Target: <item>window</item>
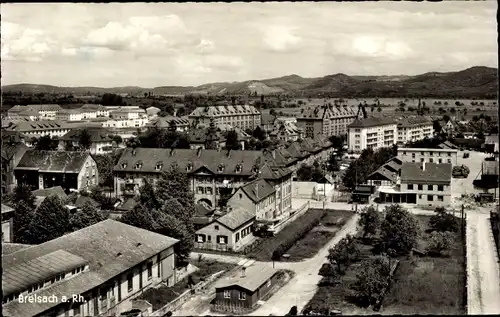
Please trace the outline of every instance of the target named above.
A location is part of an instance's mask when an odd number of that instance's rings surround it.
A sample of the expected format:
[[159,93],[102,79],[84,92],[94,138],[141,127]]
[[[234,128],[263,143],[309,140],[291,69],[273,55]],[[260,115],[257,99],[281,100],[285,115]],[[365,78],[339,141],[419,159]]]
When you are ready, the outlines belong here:
[[451,157],[451,153],[448,153],[448,156]]
[[418,198],[421,199],[422,199],[422,195],[420,193]]
[[238,242],[240,238],[240,234],[238,233],[236,233],[235,241]]
[[443,196],[439,195],[440,196],[436,196],[438,197],[438,201],[443,202],[444,198],[443,200]]
[[407,187],[408,185],[408,190],[413,190],[413,184],[408,184]]
[[215,230],[219,230],[219,226],[217,225],[215,225],[214,228]]
[[415,158],[416,154],[415,156],[415,153],[412,153],[412,158]]
[[406,155],[406,151],[403,151],[403,155]]
[[420,160],[421,163],[424,163],[425,161],[424,157],[423,159],[422,157]]
[[448,159],[448,163],[452,164],[451,163],[451,159]]
[[131,292],[133,289],[133,274],[129,274],[127,280],[128,278],[127,286],[128,284],[128,292]]
[[422,184],[418,184],[418,190],[423,190],[423,185]]
[[438,163],[442,163],[442,159],[440,159],[439,158]]
[[207,237],[207,241],[210,242],[211,242],[211,237],[209,234]]
[[433,201],[433,195],[427,195],[427,200],[429,201]]
[[430,158],[429,161],[431,163],[433,163],[433,158]]
[[218,243],[221,244],[227,244],[227,236],[218,236]]
[[419,153],[422,155],[424,155],[424,152]]
[[230,291],[228,290],[224,290],[224,298],[231,298]]
[[242,194],[240,192],[239,197],[239,199],[242,199]]
[[152,271],[153,264],[154,263],[150,262],[147,265],[147,274],[148,280],[152,279],[153,272]]
[[267,281],[267,287],[270,287],[271,285],[271,279]]
[[240,292],[239,295],[239,300],[246,300],[246,293],[244,292]]
[[433,185],[428,185],[428,190],[432,191],[433,189]]
[[444,191],[444,186],[442,185],[438,185],[438,191]]
[[430,156],[433,156],[433,152],[429,152]]

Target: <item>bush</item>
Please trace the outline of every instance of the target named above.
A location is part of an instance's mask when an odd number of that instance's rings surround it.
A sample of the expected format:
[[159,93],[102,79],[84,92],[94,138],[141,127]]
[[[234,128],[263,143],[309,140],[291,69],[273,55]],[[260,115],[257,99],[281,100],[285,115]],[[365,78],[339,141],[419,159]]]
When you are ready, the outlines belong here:
[[389,284],[391,266],[390,268],[390,259],[386,256],[378,256],[374,258],[367,260],[362,263],[360,272],[357,276],[357,280],[354,285],[355,295],[356,298],[362,306],[367,307],[370,305],[376,304],[381,298],[381,296]]
[[334,248],[329,249],[329,254],[327,257],[331,264],[336,264],[338,272],[342,273],[341,267],[342,265],[346,268],[351,264],[359,259],[361,253],[357,246],[356,241],[350,234],[345,237],[336,244]]
[[453,232],[457,232],[459,228],[459,222],[457,217],[452,214],[448,212],[442,207],[439,207],[435,209],[436,214],[431,217],[429,222],[431,229],[442,232],[448,231]]
[[453,240],[453,234],[447,231],[445,232],[432,232],[431,236],[428,242],[427,251],[429,255],[437,256],[441,256],[446,254],[451,248]]
[[362,212],[358,221],[358,227],[362,228],[363,234],[363,239],[368,235],[375,235],[379,229],[381,222],[380,215],[377,209],[372,206],[370,206]]

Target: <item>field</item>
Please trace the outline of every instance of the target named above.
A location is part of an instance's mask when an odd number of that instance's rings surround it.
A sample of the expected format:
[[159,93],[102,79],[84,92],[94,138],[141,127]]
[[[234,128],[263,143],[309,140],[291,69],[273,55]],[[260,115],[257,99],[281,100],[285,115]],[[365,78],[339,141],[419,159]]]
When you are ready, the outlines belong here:
[[[456,233],[450,257],[411,256],[399,257],[400,265],[396,271],[390,288],[383,302],[380,314],[454,314],[461,315],[465,314],[466,299],[465,294],[465,276],[464,251],[460,237],[460,233]],[[315,310],[327,307],[331,310],[338,309],[345,314],[372,314],[373,310],[357,307],[352,298],[353,291],[352,287],[359,272],[359,262],[348,267],[345,275],[339,277],[339,283],[332,285],[320,285],[316,293],[307,306]],[[426,231],[428,228],[429,216],[418,216],[422,232],[419,243],[420,248],[424,248],[429,235]],[[359,241],[358,246],[362,253],[362,258],[369,258],[373,256],[372,246],[363,244]]]
[[303,238],[297,241],[286,253],[290,256],[288,260],[293,261],[297,261],[313,257],[313,256],[331,240],[347,221],[352,217],[353,213],[352,211],[328,210],[326,216],[321,219],[321,223],[315,227]]

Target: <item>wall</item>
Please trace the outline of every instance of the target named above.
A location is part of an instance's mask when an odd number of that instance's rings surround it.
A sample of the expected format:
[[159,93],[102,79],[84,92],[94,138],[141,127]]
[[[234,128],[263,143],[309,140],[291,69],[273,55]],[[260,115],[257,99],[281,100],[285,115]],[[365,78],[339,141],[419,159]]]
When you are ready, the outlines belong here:
[[440,163],[439,159],[443,160],[441,163],[450,163],[453,165],[457,165],[458,151],[454,150],[434,150],[432,151],[424,149],[417,149],[400,148],[398,151],[398,158],[405,162],[428,162],[432,159],[434,163]]
[[2,232],[2,243],[4,242],[8,243],[13,242],[13,231],[12,233],[13,227],[13,218],[9,218],[11,219],[3,220],[2,219],[2,224],[1,228]]
[[[417,205],[434,206],[449,206],[451,202],[451,185],[443,185],[443,191],[438,191],[438,184],[419,184],[415,182],[416,183],[401,183],[401,191],[404,192],[413,193],[417,194]],[[433,201],[428,201],[428,195],[433,195]],[[443,196],[443,201],[439,201],[437,196]],[[413,189],[408,189],[408,185],[413,185]],[[430,191],[428,188],[429,185],[432,185],[432,189]],[[422,189],[420,190],[418,185],[422,185]]]
[[321,184],[314,182],[296,182],[298,181],[292,183],[292,198],[313,199],[322,199],[324,195],[324,187],[326,187],[326,195],[328,196],[334,188],[334,185],[330,184]]
[[[201,229],[196,232],[195,241],[195,248],[222,251],[237,251],[252,243],[256,238],[251,231],[254,221],[253,219],[233,231],[229,229],[217,222],[214,222]],[[217,238],[220,234],[228,237],[228,243],[224,245],[218,244]],[[205,242],[198,242],[198,235],[205,235]],[[240,238],[236,241],[236,234]],[[219,229],[214,229],[216,225]]]
[[230,206],[234,209],[240,208],[243,209],[247,210],[257,215],[256,208],[256,204],[245,194],[241,188],[239,188],[228,201],[226,205]]
[[85,188],[89,186],[97,185],[98,183],[98,173],[97,164],[89,154],[84,164],[78,175],[78,188],[75,189],[79,190]]

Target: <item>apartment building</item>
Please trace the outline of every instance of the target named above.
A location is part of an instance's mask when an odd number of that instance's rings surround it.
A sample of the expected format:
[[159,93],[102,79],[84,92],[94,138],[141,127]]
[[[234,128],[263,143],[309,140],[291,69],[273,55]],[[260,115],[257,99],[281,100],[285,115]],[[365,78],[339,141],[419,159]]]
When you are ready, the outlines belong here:
[[404,118],[397,121],[397,144],[404,144],[410,142],[421,140],[427,138],[431,138],[433,135],[433,122],[429,118],[425,117],[412,117],[408,118]]
[[146,127],[149,121],[149,120],[146,116],[132,119],[128,118],[124,118],[125,114],[120,117],[115,117],[115,119],[110,119],[102,122],[102,127],[109,128],[141,128]]
[[56,120],[67,121],[82,121],[83,117],[82,112],[78,109],[63,109],[57,113],[56,116]]
[[[115,192],[117,196],[126,198],[135,196],[146,178],[158,179],[162,171],[168,170],[174,165],[187,173],[191,183],[191,188],[197,203],[201,203],[212,209],[217,206],[222,198],[229,197],[235,190],[249,181],[259,176],[273,183],[274,187],[279,187],[280,191],[289,184],[291,188],[291,171],[285,168],[276,167],[274,162],[265,160],[261,151],[247,151],[190,149],[130,148],[124,151],[118,163],[114,168],[115,180]],[[288,198],[283,190],[282,200]]]
[[303,130],[305,137],[309,137],[311,138],[317,135],[325,137],[335,135],[348,134],[347,126],[353,122],[357,116],[357,112],[354,108],[346,106],[329,106],[325,105],[321,106],[318,105],[313,107],[303,108],[300,115],[297,118],[297,127]]
[[120,120],[132,120],[136,119],[145,118],[147,119],[147,115],[146,110],[145,110],[141,108],[136,108],[122,107],[117,109],[109,111],[109,116],[111,119]]
[[78,129],[74,129],[64,135],[60,138],[59,147],[61,149],[65,149],[65,147],[68,143],[77,148],[79,147],[80,137],[84,130],[88,133],[91,143],[90,149],[89,150],[91,154],[103,154],[108,153],[112,151],[113,141],[111,137],[112,133],[104,128],[80,128]]
[[417,163],[415,162],[439,163],[437,164],[445,163],[454,165],[458,165],[458,150],[454,149],[446,149],[412,148],[398,148],[398,158],[405,162],[410,162]]
[[[2,256],[3,271],[2,275],[3,315],[28,317],[35,316],[117,316],[134,308],[134,298],[149,288],[162,284],[172,286],[177,282],[174,257],[174,247],[179,240],[109,219],[42,244],[33,246]],[[58,300],[43,301],[20,301],[28,296],[35,296],[39,298],[50,298],[57,297]],[[69,300],[62,300],[63,296]]]
[[203,124],[208,126],[212,118],[216,125],[223,124],[227,124],[244,130],[249,129],[254,130],[261,122],[261,114],[254,106],[246,105],[229,105],[225,106],[197,107],[188,117],[193,124]]
[[365,149],[370,148],[375,150],[379,148],[391,146],[396,144],[397,128],[397,124],[395,120],[383,118],[370,117],[372,118],[357,119],[348,126],[348,150],[358,154]]
[[25,106],[17,105],[11,108],[7,112],[9,119],[15,120],[21,118],[20,113],[27,111],[33,112],[38,114],[39,118],[43,120],[51,120],[55,119],[57,113],[63,109],[59,105],[55,104],[39,104],[35,105],[29,105]]
[[24,153],[22,158],[15,168],[14,173],[17,185],[23,184],[28,186],[33,190],[61,186],[68,193],[73,190],[78,191],[98,184],[98,171],[96,162],[88,152],[72,151],[47,151],[29,150]]
[[23,119],[25,120],[18,120],[3,129],[6,131],[14,131],[18,132],[22,134],[28,139],[33,138],[33,137],[38,138],[42,136],[48,135],[52,137],[60,137],[69,132],[71,127],[65,122],[57,120],[42,120],[34,121]]
[[403,162],[398,176],[396,182],[389,186],[380,186],[378,190],[380,202],[385,203],[406,203],[432,207],[449,206],[451,202],[451,192],[452,164],[444,163],[440,164],[434,163],[413,163]]

